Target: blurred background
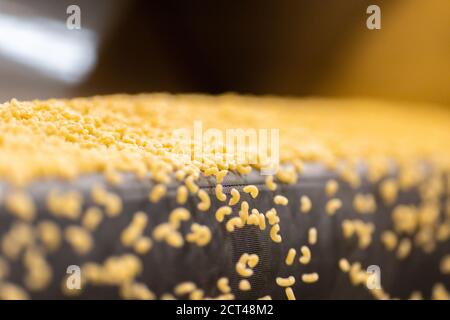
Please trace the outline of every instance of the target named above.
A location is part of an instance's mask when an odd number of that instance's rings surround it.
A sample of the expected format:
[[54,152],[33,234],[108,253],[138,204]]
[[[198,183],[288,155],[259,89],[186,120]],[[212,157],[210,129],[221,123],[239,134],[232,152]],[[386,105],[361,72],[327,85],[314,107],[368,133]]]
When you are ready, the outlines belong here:
[[[84,96],[97,94],[151,92],[155,91],[220,93],[230,92],[300,96],[342,96],[373,97],[391,100],[440,103],[450,106],[450,0],[349,0],[195,1],[164,0],[157,1],[109,0],[0,0],[0,100]],[[370,30],[366,28],[367,7],[373,3],[381,7],[381,30]],[[75,4],[81,8],[81,30],[71,30],[66,27],[67,7]]]

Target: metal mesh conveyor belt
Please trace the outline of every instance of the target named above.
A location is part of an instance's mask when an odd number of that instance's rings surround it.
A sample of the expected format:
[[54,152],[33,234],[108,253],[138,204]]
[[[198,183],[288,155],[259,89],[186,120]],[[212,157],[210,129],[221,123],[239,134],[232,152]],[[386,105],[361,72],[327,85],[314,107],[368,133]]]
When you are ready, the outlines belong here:
[[[229,278],[233,294],[239,299],[253,299],[268,295],[275,299],[285,299],[285,292],[275,282],[276,277],[294,275],[297,280],[293,288],[297,299],[373,298],[366,286],[352,286],[348,275],[339,270],[338,263],[340,258],[361,262],[362,268],[377,264],[381,269],[381,281],[383,288],[391,297],[408,298],[413,291],[420,290],[425,298],[429,298],[434,284],[439,282],[448,285],[449,275],[442,275],[439,270],[440,258],[450,252],[450,241],[438,243],[433,253],[424,253],[421,249],[414,247],[410,255],[404,260],[397,259],[394,252],[387,252],[380,240],[380,234],[383,230],[392,229],[391,210],[397,204],[418,204],[420,199],[416,188],[400,193],[394,205],[386,206],[380,198],[378,186],[363,179],[360,188],[354,189],[337,178],[335,174],[319,165],[306,165],[305,170],[295,185],[280,184],[274,193],[264,186],[264,177],[255,172],[245,177],[230,173],[223,182],[224,190],[228,197],[231,186],[241,191],[241,201],[246,200],[252,208],[265,212],[274,206],[273,199],[274,194],[281,194],[289,199],[288,207],[277,206],[283,241],[278,244],[271,241],[268,228],[261,232],[257,226],[247,226],[232,233],[226,232],[224,223],[218,224],[213,213],[224,204],[214,197],[215,178],[201,178],[198,184],[211,195],[211,207],[206,213],[197,210],[198,197],[190,195],[185,207],[191,212],[192,218],[181,225],[180,232],[184,235],[188,233],[192,222],[197,222],[210,228],[212,232],[212,241],[204,247],[186,245],[181,248],[174,248],[163,242],[154,241],[153,248],[140,258],[144,269],[136,280],[147,285],[157,297],[172,292],[176,285],[184,281],[192,281],[205,291],[205,296],[211,297],[218,296],[217,279],[224,276]],[[131,175],[124,176],[124,181],[118,186],[108,185],[100,174],[81,177],[72,182],[50,180],[34,182],[27,187],[36,204],[38,211],[36,221],[47,219],[55,222],[62,228],[74,223],[69,220],[55,217],[47,211],[45,201],[48,192],[53,189],[81,191],[84,196],[83,210],[91,205],[90,191],[93,184],[104,183],[108,190],[120,195],[124,204],[122,212],[118,217],[105,219],[93,234],[95,244],[92,250],[85,255],[76,254],[65,241],[56,252],[46,255],[52,270],[52,283],[43,290],[29,293],[31,298],[44,299],[57,299],[68,298],[62,292],[61,288],[68,265],[82,265],[87,262],[101,263],[110,256],[117,256],[134,250],[122,246],[119,235],[130,222],[134,212],[143,211],[148,214],[148,223],[144,233],[150,235],[155,226],[166,221],[170,212],[179,205],[175,202],[176,185],[169,186],[167,195],[156,204],[149,202],[148,195],[153,183],[140,180]],[[341,222],[345,219],[358,219],[374,222],[375,226],[372,243],[366,250],[359,249],[356,238],[346,239],[342,236]],[[240,278],[235,270],[235,265],[242,253],[257,253],[260,260],[250,281],[252,289],[246,293],[237,289]],[[299,248],[308,243],[308,230],[311,226],[318,229],[318,242],[311,246],[312,258],[310,265],[300,265],[297,260],[292,266],[285,265],[285,258],[289,248]],[[117,286],[95,286],[89,285],[73,298],[94,299],[120,299]],[[340,186],[336,196],[342,200],[343,206],[334,216],[328,216],[324,210],[328,198],[324,191],[325,182],[334,177]],[[373,193],[377,204],[377,213],[362,215],[356,213],[352,207],[352,199],[356,192]],[[25,272],[22,261],[18,259],[10,264],[10,273],[6,280],[22,285]],[[0,210],[0,239],[9,230],[14,220],[1,203]],[[299,197],[306,194],[312,201],[312,210],[307,214],[299,213]],[[320,276],[319,282],[311,284],[301,283],[299,275],[306,272],[317,272]],[[257,198],[253,199],[242,191],[243,185],[256,184],[260,192]],[[6,194],[9,185],[0,184],[0,195]],[[238,206],[234,206],[231,217],[237,215]],[[441,219],[446,213],[440,211]]]

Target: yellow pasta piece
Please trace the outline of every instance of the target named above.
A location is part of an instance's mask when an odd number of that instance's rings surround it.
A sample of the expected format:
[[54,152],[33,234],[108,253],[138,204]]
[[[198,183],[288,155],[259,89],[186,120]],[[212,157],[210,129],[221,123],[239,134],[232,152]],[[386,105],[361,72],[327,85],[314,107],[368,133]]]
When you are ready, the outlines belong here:
[[398,191],[398,185],[397,181],[391,178],[387,179],[380,183],[379,190],[381,197],[386,205],[391,205],[396,202]]
[[177,229],[180,227],[181,221],[186,221],[190,219],[191,218],[191,214],[190,213],[187,209],[183,208],[176,208],[170,213],[169,218],[169,222],[173,227],[173,228]]
[[279,217],[278,216],[275,208],[272,208],[266,212],[266,218],[267,218],[270,225],[278,224],[280,221]]
[[280,195],[276,195],[274,198],[274,203],[278,205],[287,206],[288,204],[288,199],[285,197]]
[[277,189],[277,184],[275,183],[272,175],[268,175],[270,176],[267,176],[265,182],[266,186],[269,190],[274,191]]
[[316,272],[307,274],[306,273],[301,276],[303,282],[308,283],[314,283],[318,281],[319,280],[319,276],[318,273],[314,273]]
[[258,263],[259,263],[259,256],[256,254],[250,254],[247,259],[247,263],[250,268],[255,268]]
[[384,245],[386,249],[386,250],[390,251],[394,250],[397,245],[398,241],[397,235],[392,231],[386,230],[388,231],[384,231],[381,235],[381,240]]
[[249,268],[246,267],[244,263],[240,262],[239,261],[236,265],[236,271],[240,276],[245,277],[249,277],[253,275],[253,270]]
[[308,241],[310,245],[313,245],[317,243],[317,229],[313,227],[308,230]]
[[274,241],[276,243],[280,243],[282,241],[282,237],[277,233],[280,231],[280,227],[279,224],[276,224],[272,226],[270,232],[270,236],[273,242]]
[[84,214],[82,221],[83,226],[87,229],[91,231],[92,231],[96,230],[98,226],[101,222],[103,218],[103,216],[102,212],[99,208],[95,207],[89,207]]
[[311,259],[311,253],[310,249],[306,246],[302,246],[301,249],[302,256],[299,259],[299,261],[300,263],[305,265],[309,263]]
[[293,264],[296,254],[296,250],[294,248],[290,248],[286,257],[285,261],[286,265],[291,266]]
[[219,201],[225,202],[227,199],[226,195],[223,192],[223,186],[221,184],[217,184],[215,189],[215,193],[216,197]]
[[71,245],[75,252],[81,255],[87,254],[92,249],[93,245],[93,241],[92,237],[88,231],[81,227],[77,226],[70,226],[65,229],[65,233],[64,233],[66,241]]
[[243,190],[245,193],[249,193],[254,200],[257,196],[258,196],[259,192],[258,188],[254,185],[248,185],[243,188]]
[[139,212],[135,213],[131,222],[122,232],[121,235],[121,241],[124,246],[129,246],[133,245],[138,238],[142,235],[143,231],[147,224],[148,219],[146,213],[142,212]]
[[368,214],[373,213],[375,212],[377,207],[375,199],[372,194],[365,194],[357,193],[354,198],[353,201],[353,207],[355,211],[361,214]]
[[306,213],[310,212],[310,211],[312,207],[312,203],[309,197],[305,196],[301,196],[300,201],[300,210],[302,213]]
[[250,282],[246,279],[242,279],[241,281],[240,279],[239,285],[239,289],[242,291],[247,291],[251,290],[251,286]]
[[134,244],[134,248],[135,252],[142,255],[148,253],[151,249],[153,245],[153,244],[152,240],[148,237],[142,237],[138,239],[137,239],[135,243]]
[[229,205],[232,206],[238,203],[240,199],[240,194],[238,190],[234,188],[232,188],[230,192],[231,192],[231,198],[229,202]]
[[228,206],[223,206],[218,209],[217,210],[215,216],[217,221],[219,222],[223,222],[225,216],[230,215],[232,212],[232,208]]
[[179,296],[183,296],[184,295],[189,294],[194,291],[197,287],[196,287],[195,283],[191,282],[182,282],[175,287],[174,290],[175,295]]
[[293,291],[291,287],[287,287],[286,289],[285,287],[285,292],[288,299],[289,300],[296,300],[296,298]]
[[228,172],[228,170],[221,170],[215,174],[216,178],[216,183],[221,184],[223,181]]
[[350,264],[347,259],[343,258],[342,257],[339,261],[339,267],[342,272],[349,272],[350,270]]
[[325,209],[327,214],[330,215],[330,216],[335,214],[337,210],[341,208],[342,207],[342,203],[340,199],[334,198],[332,199],[331,199],[326,203],[326,207]]
[[247,220],[249,216],[249,206],[247,202],[245,201],[244,200],[241,204],[241,208],[239,212],[239,216],[242,221],[243,224],[247,223]]
[[278,277],[276,278],[276,282],[278,286],[283,287],[289,287],[294,285],[295,283],[295,278],[292,276],[290,276],[286,278]]
[[48,251],[52,252],[56,250],[60,247],[62,237],[60,228],[57,224],[51,221],[46,220],[40,222],[37,226],[38,237]]
[[228,278],[224,277],[221,277],[217,282],[217,286],[220,291],[224,294],[227,294],[231,292],[231,289],[229,285],[229,281]]
[[157,184],[159,185],[154,186],[151,191],[149,195],[149,198],[151,202],[155,203],[159,202],[162,197],[164,197],[167,191],[167,187],[166,186],[162,184]]
[[335,195],[339,188],[339,186],[336,180],[332,179],[331,179],[327,181],[325,187],[325,191],[327,195],[328,196],[330,197]]
[[32,198],[27,194],[23,192],[17,191],[13,191],[15,192],[8,193],[5,200],[5,205],[9,212],[17,216],[18,218],[28,222],[33,220],[35,216],[35,211],[36,211],[34,203]]
[[198,205],[197,208],[202,211],[206,211],[210,208],[211,204],[210,198],[207,192],[203,190],[199,190],[197,194],[201,201]]
[[179,205],[184,205],[186,202],[188,198],[188,190],[186,186],[182,185],[180,185],[177,189],[177,191],[176,200]]
[[412,245],[411,241],[407,238],[403,238],[399,243],[397,250],[397,257],[400,259],[404,259],[409,256],[409,255],[411,251]]
[[194,194],[198,192],[199,188],[197,184],[195,184],[194,179],[195,178],[191,175],[186,178],[185,181],[186,186],[190,192]]
[[241,228],[245,225],[240,217],[234,217],[229,220],[228,220],[226,224],[226,228],[228,232],[232,232],[234,231],[237,226],[237,228]]

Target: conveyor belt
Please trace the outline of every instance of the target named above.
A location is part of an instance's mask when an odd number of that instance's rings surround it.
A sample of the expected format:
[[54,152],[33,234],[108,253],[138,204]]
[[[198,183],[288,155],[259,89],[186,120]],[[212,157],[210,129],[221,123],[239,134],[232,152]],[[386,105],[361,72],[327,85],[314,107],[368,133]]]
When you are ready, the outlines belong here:
[[[174,286],[185,281],[192,281],[209,297],[219,296],[216,281],[221,277],[229,277],[232,292],[237,299],[254,299],[269,295],[274,299],[285,299],[285,291],[276,284],[275,277],[294,275],[297,280],[293,288],[297,299],[360,299],[373,298],[369,290],[364,285],[352,286],[348,275],[337,268],[339,259],[346,258],[351,262],[359,261],[364,269],[371,264],[381,267],[381,282],[384,290],[392,297],[406,299],[415,291],[420,291],[426,299],[430,297],[432,288],[435,283],[449,284],[449,276],[439,273],[440,258],[450,252],[450,242],[438,243],[433,253],[424,253],[421,249],[414,247],[411,254],[404,260],[399,260],[393,252],[387,252],[380,240],[380,234],[383,230],[392,229],[391,210],[396,204],[418,204],[420,199],[416,188],[400,193],[395,205],[385,206],[380,197],[377,184],[373,184],[364,179],[359,189],[354,189],[320,165],[306,165],[305,170],[295,185],[280,185],[275,192],[268,190],[264,183],[264,178],[255,171],[245,177],[230,173],[223,182],[224,190],[228,197],[231,187],[237,188],[241,193],[241,201],[246,201],[261,212],[265,212],[274,206],[273,196],[280,193],[289,199],[288,207],[277,206],[283,240],[280,244],[272,242],[268,228],[261,232],[257,226],[247,226],[232,233],[226,232],[224,223],[218,224],[213,213],[223,204],[214,197],[215,179],[208,177],[201,178],[198,184],[211,195],[211,207],[206,213],[197,210],[198,197],[190,196],[185,206],[191,212],[192,218],[181,225],[180,232],[184,235],[188,233],[192,222],[196,222],[209,227],[212,232],[212,241],[204,247],[187,244],[180,248],[174,248],[163,242],[154,241],[153,248],[140,258],[143,265],[143,271],[135,280],[145,284],[158,298],[165,293],[173,293]],[[83,266],[86,262],[102,263],[109,257],[132,253],[132,249],[124,247],[120,240],[121,231],[130,223],[133,214],[139,210],[148,213],[148,224],[143,234],[150,235],[155,226],[168,220],[168,214],[178,206],[175,200],[177,184],[169,186],[167,195],[156,204],[150,202],[147,197],[153,184],[148,180],[140,180],[132,175],[126,175],[123,182],[117,186],[108,185],[100,174],[81,177],[72,182],[51,180],[37,181],[29,185],[28,189],[38,208],[36,223],[45,219],[55,221],[61,228],[78,222],[56,217],[48,212],[45,202],[46,197],[50,190],[77,190],[84,194],[83,210],[94,204],[89,194],[93,185],[101,183],[123,199],[123,211],[118,217],[105,219],[93,234],[95,246],[87,255],[78,255],[65,241],[56,252],[46,255],[52,270],[52,281],[48,287],[39,291],[29,292],[32,299],[58,299],[71,298],[94,299],[116,299],[120,297],[117,286],[98,286],[88,285],[72,297],[63,294],[61,287],[69,265]],[[376,224],[372,243],[366,250],[358,249],[357,238],[345,239],[342,234],[341,223],[345,219],[362,219]],[[252,288],[248,293],[238,290],[239,277],[235,270],[235,265],[242,253],[256,253],[260,259],[253,276],[249,278]],[[296,260],[292,266],[285,265],[285,258],[289,248],[296,248],[298,253],[301,246],[308,244],[308,230],[311,226],[318,230],[318,242],[310,247],[313,256],[310,264],[302,265]],[[325,205],[329,197],[324,193],[325,183],[331,178],[337,179],[340,186],[336,197],[342,200],[343,206],[333,217],[325,214]],[[352,207],[352,200],[357,191],[375,195],[377,206],[376,214],[357,214]],[[22,286],[25,273],[22,259],[10,263],[10,273],[6,280]],[[0,240],[10,228],[14,220],[2,204],[0,208]],[[299,213],[299,198],[306,194],[312,201],[312,210],[307,214]],[[321,278],[315,284],[305,284],[299,280],[300,274],[316,271]],[[242,192],[242,187],[254,183],[259,189],[259,195],[256,200]],[[0,195],[7,193],[9,187],[5,184],[0,184]],[[234,206],[232,217],[237,215],[238,206]]]

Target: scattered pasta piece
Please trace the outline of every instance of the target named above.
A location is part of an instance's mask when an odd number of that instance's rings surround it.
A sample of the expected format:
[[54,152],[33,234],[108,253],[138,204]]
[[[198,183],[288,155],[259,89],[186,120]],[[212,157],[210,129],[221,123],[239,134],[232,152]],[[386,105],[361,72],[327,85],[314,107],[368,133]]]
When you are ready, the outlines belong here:
[[170,213],[169,218],[169,222],[173,227],[173,228],[177,229],[179,228],[182,221],[187,221],[191,218],[191,214],[190,213],[187,209],[183,208],[176,208]]
[[238,190],[234,188],[232,188],[230,192],[231,193],[231,197],[228,204],[230,205],[228,206],[232,206],[238,203],[240,199],[240,194]]
[[192,292],[197,288],[194,282],[182,282],[175,287],[174,290],[175,295],[180,296],[186,295],[191,293]]
[[154,300],[156,296],[155,295],[145,284],[132,282],[134,283],[127,283],[121,286],[120,291],[120,295],[123,299],[144,300]]
[[276,195],[274,198],[274,203],[277,205],[287,206],[288,204],[288,199],[285,197],[281,195]]
[[312,203],[309,197],[304,195],[300,197],[300,211],[305,214],[310,212],[312,207]]
[[310,249],[306,246],[302,246],[301,249],[302,256],[299,258],[299,262],[304,265],[308,264],[311,260],[311,253]]
[[151,202],[156,203],[160,201],[165,195],[167,191],[167,187],[166,186],[162,184],[157,184],[159,185],[154,186],[151,191],[149,195],[149,198]]
[[249,277],[253,275],[253,270],[249,268],[246,267],[242,262],[238,262],[236,265],[236,271],[240,276],[245,277]]
[[210,198],[208,194],[205,190],[199,190],[197,194],[201,201],[198,205],[197,208],[201,211],[206,211],[210,208],[211,204],[211,202]]
[[331,179],[327,181],[325,187],[325,191],[327,195],[327,196],[331,197],[335,195],[339,188],[339,186],[336,180],[332,179]]
[[239,289],[242,291],[247,291],[251,290],[251,286],[250,282],[246,279],[242,279],[241,281],[240,279],[239,285]]
[[257,187],[254,185],[248,185],[244,187],[243,190],[245,193],[249,193],[254,200],[258,195],[259,191]]
[[247,259],[247,263],[250,268],[255,268],[258,263],[259,263],[259,256],[256,254],[250,254]]
[[176,200],[179,205],[184,205],[186,202],[188,198],[188,190],[186,186],[182,185],[180,185],[177,189],[177,191]]
[[35,216],[35,211],[36,211],[34,203],[32,198],[27,194],[23,192],[15,191],[7,194],[5,201],[5,205],[9,212],[13,214],[20,219],[29,222],[33,220]]
[[339,209],[342,207],[342,203],[340,199],[334,198],[332,199],[331,199],[326,203],[326,207],[325,210],[328,215],[334,215],[337,211]]
[[381,235],[381,240],[387,251],[393,251],[397,245],[398,241],[397,235],[392,231],[389,230],[385,230]]
[[203,300],[204,296],[204,291],[201,289],[196,289],[190,293],[189,298],[191,300]]
[[287,287],[289,288],[285,288],[285,293],[289,301],[290,300],[296,300],[296,298],[293,291],[291,287]]
[[314,283],[318,281],[319,280],[319,276],[318,273],[314,273],[316,272],[307,274],[306,273],[301,276],[303,282],[308,283]]
[[293,264],[296,254],[296,250],[294,248],[290,248],[286,257],[285,261],[286,265],[291,266]]
[[47,196],[47,207],[49,211],[53,214],[58,217],[63,217],[68,219],[75,220],[80,217],[83,198],[81,194],[77,191],[63,192],[52,190]]
[[223,186],[221,184],[217,184],[215,189],[215,193],[216,197],[219,201],[225,202],[227,199],[226,194],[223,193]]
[[423,296],[421,292],[419,291],[413,291],[410,296],[409,300],[423,300]]
[[277,184],[275,183],[272,175],[270,175],[266,177],[265,183],[267,188],[271,191],[275,191],[277,188]]
[[88,231],[81,227],[77,226],[70,226],[65,229],[65,238],[67,242],[71,245],[75,252],[81,255],[87,254],[91,250],[93,246],[93,241],[92,237]]
[[397,250],[397,257],[400,259],[404,259],[408,257],[411,251],[412,246],[411,241],[407,238],[402,238],[404,239],[400,240]]
[[217,286],[220,291],[224,294],[227,294],[231,292],[231,289],[229,285],[229,281],[228,278],[224,277],[221,277],[217,282]]
[[52,252],[56,250],[60,247],[62,238],[61,233],[60,227],[55,223],[51,221],[45,220],[40,222],[37,226],[37,230],[38,236],[40,240],[46,249],[50,252]]
[[313,245],[317,243],[317,229],[313,227],[308,230],[308,241],[310,245]]
[[191,175],[192,176],[187,177],[185,181],[186,186],[188,189],[190,193],[194,194],[198,192],[199,188],[197,184],[195,184],[194,179],[195,178]]
[[194,222],[191,226],[191,231],[190,233],[186,235],[186,238],[187,242],[194,243],[199,246],[201,247],[205,246],[210,243],[212,236],[211,232],[208,226],[195,223]]
[[432,299],[435,300],[450,300],[450,294],[446,289],[445,287],[442,283],[438,283],[434,285],[432,289]]
[[290,276],[286,278],[278,277],[276,278],[276,282],[278,286],[283,287],[290,287],[294,285],[295,283],[295,278],[292,276]]
[[239,216],[242,221],[243,224],[246,224],[249,216],[249,206],[247,202],[245,201],[244,200],[241,204],[241,207],[239,212]]
[[227,216],[231,214],[232,212],[232,208],[228,206],[223,206],[218,209],[217,210],[215,216],[217,221],[219,222],[223,222],[225,216]]
[[226,228],[228,232],[232,232],[236,229],[234,228],[241,228],[245,225],[240,217],[234,217],[230,219],[229,219],[226,224]]
[[446,275],[450,274],[450,256],[448,253],[446,256],[442,257],[440,264],[440,269],[441,273]]
[[397,181],[391,178],[387,179],[380,183],[379,190],[381,197],[386,205],[391,205],[396,202],[398,191],[398,185]]
[[85,212],[82,221],[83,226],[90,231],[92,231],[96,230],[98,226],[101,222],[103,218],[103,216],[102,212],[99,208],[95,207],[89,207]]
[[221,170],[215,174],[216,178],[216,183],[221,184],[223,181],[228,172],[228,170]]
[[274,241],[276,243],[281,243],[282,239],[282,237],[277,233],[280,231],[280,227],[279,224],[276,224],[272,226],[270,230],[270,236],[273,242]]
[[142,237],[138,239],[137,239],[135,243],[134,244],[134,248],[135,252],[141,255],[148,253],[151,249],[153,245],[153,244],[152,240],[148,237]]
[[121,241],[123,245],[127,247],[132,246],[135,242],[142,234],[147,224],[148,219],[146,213],[142,212],[138,212],[134,214],[134,215],[130,224],[122,231],[121,236]]
[[356,212],[362,214],[370,214],[375,212],[377,207],[376,206],[376,202],[374,196],[371,194],[366,194],[358,193],[354,196],[353,203],[353,207]]
[[348,260],[344,258],[341,258],[339,261],[339,267],[341,271],[346,273],[350,271],[350,266],[351,268],[350,264]]
[[275,208],[272,208],[266,212],[266,217],[270,225],[278,224],[280,222],[280,218],[278,217],[277,212]]

